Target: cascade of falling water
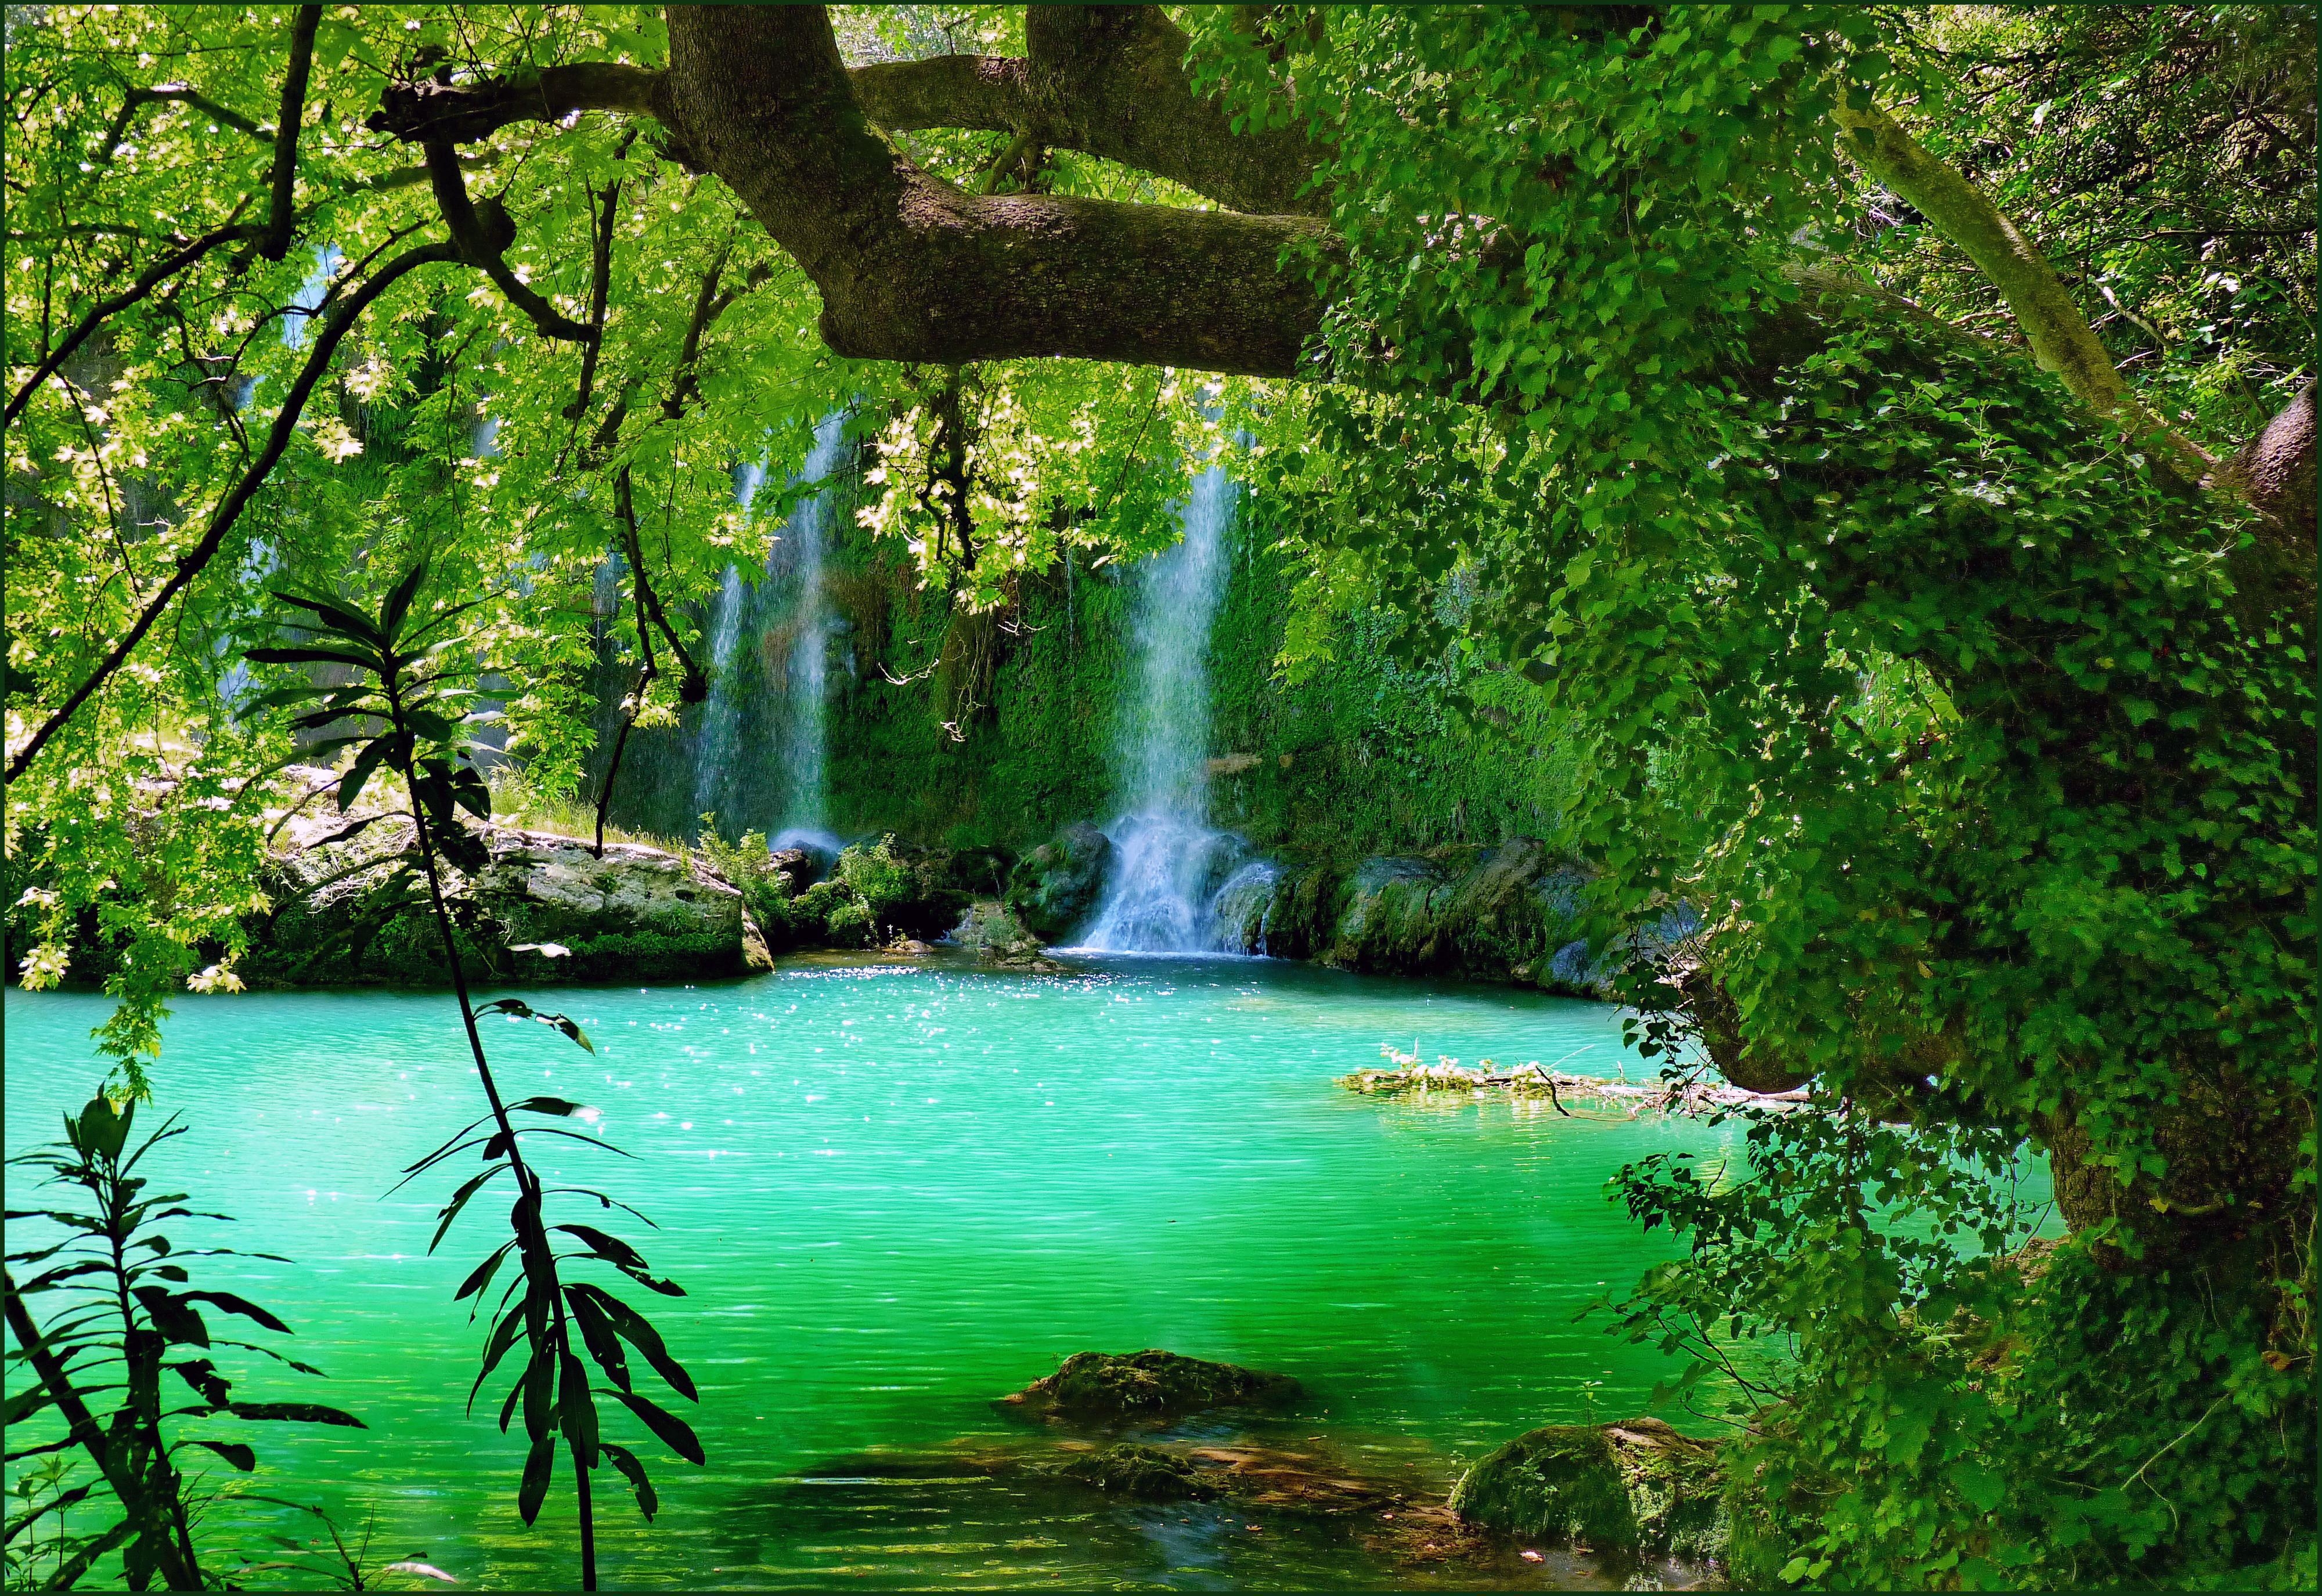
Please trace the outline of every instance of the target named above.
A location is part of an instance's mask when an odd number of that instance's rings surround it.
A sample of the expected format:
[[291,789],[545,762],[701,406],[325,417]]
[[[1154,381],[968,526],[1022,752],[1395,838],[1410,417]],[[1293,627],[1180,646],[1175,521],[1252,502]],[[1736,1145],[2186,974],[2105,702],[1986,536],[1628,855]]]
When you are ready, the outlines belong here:
[[1231,570],[1225,536],[1234,511],[1235,488],[1220,466],[1201,473],[1181,511],[1182,540],[1143,569],[1136,597],[1134,631],[1135,683],[1119,727],[1116,764],[1129,807],[1107,830],[1120,853],[1103,901],[1080,940],[1088,948],[1110,951],[1181,952],[1213,950],[1222,945],[1218,899],[1230,883],[1237,898],[1248,895],[1253,867],[1270,873],[1272,867],[1250,862],[1242,839],[1207,825],[1207,762],[1210,725],[1209,636]]
[[[833,854],[838,844],[823,830],[827,811],[825,738],[827,645],[831,628],[822,579],[833,509],[827,491],[799,499],[767,558],[763,579],[754,590],[736,567],[728,565],[711,613],[708,668],[710,693],[697,728],[693,751],[695,814],[715,811],[734,832],[770,816],[780,823],[777,846],[806,845]],[[754,642],[749,655],[763,657],[765,633],[786,624],[791,646],[780,663],[780,704],[767,707],[777,729],[760,743],[772,755],[764,768],[740,757],[744,719],[761,678],[750,674],[742,647],[745,632]],[[818,484],[836,469],[845,437],[843,412],[819,423],[800,480]],[[745,464],[735,470],[734,491],[745,514],[764,479],[763,464]]]
[[[801,846],[835,855],[839,841],[829,832],[827,765],[827,666],[832,624],[824,582],[824,568],[836,508],[835,494],[824,490],[799,502],[786,530],[797,595],[793,612],[795,630],[789,666],[789,716],[782,752],[789,780],[783,824],[773,841],[776,847]],[[846,414],[836,411],[818,423],[801,479],[814,484],[827,480],[836,468],[844,442]]]

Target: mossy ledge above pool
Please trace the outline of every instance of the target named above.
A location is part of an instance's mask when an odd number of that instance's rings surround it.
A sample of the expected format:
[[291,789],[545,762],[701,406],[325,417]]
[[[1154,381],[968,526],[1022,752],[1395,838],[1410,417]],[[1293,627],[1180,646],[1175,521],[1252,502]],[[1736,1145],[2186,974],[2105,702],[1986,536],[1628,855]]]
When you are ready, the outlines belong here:
[[[445,867],[444,882],[471,979],[517,983],[664,981],[742,974],[772,962],[738,890],[702,861],[635,844],[608,844],[601,858],[578,839],[503,827],[486,830],[490,862],[471,878]],[[449,974],[416,868],[408,822],[389,816],[350,838],[327,842],[328,832],[272,858],[267,887],[272,910],[254,919],[239,972],[251,987],[448,984]]]

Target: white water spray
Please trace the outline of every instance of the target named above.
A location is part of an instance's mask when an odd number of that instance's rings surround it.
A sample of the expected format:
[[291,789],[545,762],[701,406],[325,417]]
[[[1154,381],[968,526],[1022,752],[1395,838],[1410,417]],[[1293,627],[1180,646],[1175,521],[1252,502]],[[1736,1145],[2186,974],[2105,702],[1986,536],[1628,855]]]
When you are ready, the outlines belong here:
[[[718,812],[736,829],[771,808],[782,821],[775,846],[806,845],[836,854],[836,844],[823,829],[827,810],[827,659],[831,626],[822,578],[836,507],[832,494],[823,490],[799,500],[768,554],[763,579],[754,592],[736,566],[727,566],[711,616],[708,670],[711,689],[696,735],[694,752],[694,813]],[[745,631],[756,643],[774,622],[786,618],[791,639],[776,686],[780,693],[779,732],[767,746],[772,757],[762,765],[745,757],[740,736],[745,706],[762,680],[736,669]],[[824,482],[836,467],[844,441],[845,415],[840,412],[820,422],[800,479],[808,483]],[[736,502],[747,512],[765,477],[762,463],[738,466],[733,481]],[[763,780],[779,794],[779,807],[759,800],[753,789]]]
[[1212,952],[1224,945],[1226,929],[1218,914],[1230,885],[1238,899],[1252,889],[1251,862],[1242,839],[1207,825],[1210,720],[1209,636],[1230,573],[1225,535],[1234,511],[1235,489],[1221,467],[1212,466],[1198,477],[1181,512],[1183,541],[1147,564],[1139,579],[1135,616],[1136,684],[1119,727],[1116,762],[1129,807],[1106,829],[1120,853],[1103,901],[1080,942],[1102,951]]

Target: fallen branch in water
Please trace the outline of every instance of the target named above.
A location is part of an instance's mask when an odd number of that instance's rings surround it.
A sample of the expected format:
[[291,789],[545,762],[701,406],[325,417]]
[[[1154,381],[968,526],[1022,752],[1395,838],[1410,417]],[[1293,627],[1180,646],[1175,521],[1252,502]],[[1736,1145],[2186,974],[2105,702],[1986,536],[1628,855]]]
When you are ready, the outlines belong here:
[[1462,1066],[1457,1059],[1440,1056],[1433,1065],[1421,1064],[1416,1053],[1403,1053],[1386,1044],[1380,1048],[1392,1068],[1360,1070],[1339,1079],[1339,1084],[1359,1094],[1385,1096],[1498,1090],[1515,1096],[1546,1096],[1562,1115],[1576,1117],[1564,1104],[1565,1098],[1621,1110],[1630,1118],[1647,1112],[1697,1115],[1732,1108],[1759,1107],[1786,1109],[1804,1104],[1809,1096],[1805,1089],[1770,1094],[1753,1093],[1728,1085],[1696,1080],[1665,1080],[1641,1085],[1564,1073],[1534,1062],[1505,1068],[1486,1058],[1473,1067]]

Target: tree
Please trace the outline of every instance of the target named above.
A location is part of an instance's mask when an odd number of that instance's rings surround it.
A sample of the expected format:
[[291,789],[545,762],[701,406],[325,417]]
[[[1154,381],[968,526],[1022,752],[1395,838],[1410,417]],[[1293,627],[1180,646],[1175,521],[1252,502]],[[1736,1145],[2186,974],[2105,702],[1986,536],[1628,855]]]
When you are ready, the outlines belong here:
[[[1136,546],[1119,484],[1166,497],[1154,461],[1204,425],[1187,385],[1123,388],[1103,362],[1220,373],[1246,478],[1275,500],[1314,560],[1313,595],[1361,591],[1406,608],[1412,648],[1464,647],[1540,682],[1604,773],[1573,821],[1607,865],[1611,919],[1693,900],[1712,926],[1686,971],[1641,971],[1633,995],[1742,1081],[1815,1081],[1833,1103],[1921,1132],[2034,1139],[2051,1154],[2080,1256],[2167,1324],[2215,1291],[2248,1310],[2254,1337],[2106,1444],[2188,1423],[2226,1390],[2255,1425],[2294,1414],[2311,1355],[2313,400],[2302,318],[2251,318],[2214,384],[2182,348],[2139,365],[2116,345],[2176,280],[2166,262],[2086,269],[2105,233],[2184,231],[2122,205],[2191,204],[2187,171],[2088,178],[2041,140],[2026,83],[2083,118],[2094,67],[2144,51],[2134,95],[2235,149],[2252,229],[2310,221],[2312,156],[2261,93],[2215,110],[2162,61],[2172,39],[2261,63],[2311,54],[2311,24],[2168,8],[2007,25],[1796,6],[1380,12],[1060,6],[845,18],[856,66],[822,7],[416,14],[411,29],[334,13],[85,22],[104,48],[11,59],[18,200],[56,223],[47,260],[12,273],[13,470],[66,511],[117,535],[42,543],[13,502],[11,543],[50,636],[10,651],[29,688],[9,766],[54,816],[77,771],[124,771],[123,731],[208,692],[204,651],[172,646],[163,690],[125,671],[171,614],[230,640],[248,505],[268,506],[270,557],[324,571],[352,543],[468,581],[534,673],[512,718],[548,775],[578,770],[580,630],[553,612],[617,546],[632,591],[617,635],[683,652],[681,612],[764,527],[729,506],[726,470],[764,449],[795,461],[814,417],[852,405],[890,462],[889,519],[962,607],[990,601],[992,573],[1078,540]],[[227,910],[105,905],[146,951],[119,990],[151,1005]],[[299,278],[288,238],[353,258],[306,354],[256,340]],[[360,412],[364,380],[415,418],[400,438],[303,416],[357,316],[393,307],[339,380]],[[114,477],[136,470],[203,486],[204,529],[123,527]],[[279,743],[214,735],[194,762],[213,796]],[[1457,570],[1486,596],[1454,636],[1425,601]],[[2136,1476],[2199,1487],[2217,1428]],[[289,395],[246,464],[232,441],[275,379]],[[2105,1549],[2119,1570],[2149,1566],[2151,1503]],[[2091,1325],[2051,1322],[2054,1365],[2087,1370]],[[885,49],[931,16],[984,48]],[[2034,209],[2055,197],[2080,266],[2046,249]],[[218,155],[268,199],[264,223],[242,221]],[[1888,1573],[1887,1527],[1849,1554],[1852,1578]],[[195,88],[178,79],[231,41],[243,63]],[[2183,1555],[2233,1563],[2280,1547],[2229,1538]],[[69,886],[44,912],[60,928],[103,895]],[[113,217],[151,212],[180,236],[124,239]],[[125,836],[83,834],[66,851],[120,863]],[[499,452],[464,437],[484,388]],[[980,480],[999,538],[959,517]],[[357,101],[402,157],[355,137]],[[133,380],[99,395],[96,349]],[[285,141],[312,101],[338,120]],[[2310,252],[2282,278],[2311,306]]]

